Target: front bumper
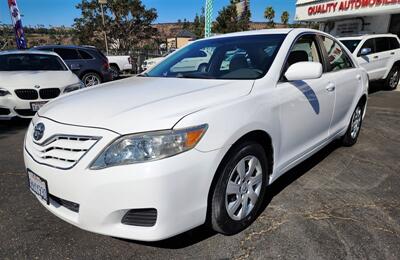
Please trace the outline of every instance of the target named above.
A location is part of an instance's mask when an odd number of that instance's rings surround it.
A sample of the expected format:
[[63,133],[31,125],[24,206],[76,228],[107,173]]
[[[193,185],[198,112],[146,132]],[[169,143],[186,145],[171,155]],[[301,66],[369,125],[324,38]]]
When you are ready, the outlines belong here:
[[[33,117],[35,113],[31,109],[30,103],[33,102],[42,102],[46,101],[47,102],[49,100],[36,99],[38,100],[24,100],[20,99],[14,95],[9,95],[4,97],[0,97],[0,109],[3,113],[0,113],[0,119],[10,119],[14,117],[28,118],[32,118]],[[7,114],[6,112],[8,109],[9,113]]]
[[[95,136],[102,136],[101,140],[82,158],[76,166],[69,170],[63,170],[40,164],[28,154],[31,131],[28,130],[24,152],[25,164],[27,168],[48,182],[48,189],[50,194],[64,200],[79,204],[79,212],[75,212],[58,204],[56,200],[50,199],[50,205],[38,198],[42,205],[58,217],[80,228],[97,233],[122,238],[145,241],[156,241],[168,238],[191,229],[204,223],[206,218],[208,195],[212,180],[221,158],[219,158],[219,151],[204,153],[194,149],[182,154],[162,160],[145,163],[114,167],[101,170],[89,170],[88,167],[92,161],[109,142],[116,138],[117,134],[105,130],[63,125],[59,124],[66,133],[74,129],[76,133],[92,131]],[[152,208],[157,209],[157,219],[155,225],[150,227],[144,227],[121,224],[122,217],[131,209],[146,209]],[[54,129],[56,124],[47,120],[40,120],[46,124],[46,129]]]

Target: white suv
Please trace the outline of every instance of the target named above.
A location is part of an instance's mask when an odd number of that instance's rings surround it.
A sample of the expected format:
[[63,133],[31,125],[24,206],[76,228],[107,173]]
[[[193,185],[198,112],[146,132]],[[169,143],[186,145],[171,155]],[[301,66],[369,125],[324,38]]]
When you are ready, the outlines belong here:
[[366,35],[362,36],[341,38],[339,39],[353,54],[353,55],[357,60],[361,67],[365,68],[367,71],[371,81],[380,80],[385,80],[385,87],[388,89],[393,90],[397,88],[400,78],[400,42],[398,36],[391,34],[387,34],[383,35]]
[[[165,239],[208,222],[214,230],[224,234],[234,234],[246,228],[257,218],[269,187],[277,178],[334,140],[339,138],[345,146],[355,145],[359,134],[367,102],[368,77],[364,69],[360,68],[345,47],[332,37],[322,32],[306,29],[282,29],[235,33],[196,41],[176,52],[142,76],[105,84],[100,87],[89,88],[61,98],[43,107],[33,121],[27,132],[24,150],[24,156],[30,188],[42,205],[58,217],[83,229],[116,237],[148,241]],[[210,50],[210,59],[206,70],[176,71],[174,65],[200,54],[204,50]]]

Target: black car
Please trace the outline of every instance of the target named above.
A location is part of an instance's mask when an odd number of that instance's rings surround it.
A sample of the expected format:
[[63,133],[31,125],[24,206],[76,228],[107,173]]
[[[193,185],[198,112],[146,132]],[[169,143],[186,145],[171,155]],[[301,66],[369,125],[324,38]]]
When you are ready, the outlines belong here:
[[38,46],[33,48],[33,49],[45,51],[53,51],[60,55],[61,57],[75,74],[81,79],[84,84],[88,87],[112,80],[112,74],[110,70],[109,63],[107,58],[101,51],[94,47],[88,46],[82,46],[50,45],[44,46]]

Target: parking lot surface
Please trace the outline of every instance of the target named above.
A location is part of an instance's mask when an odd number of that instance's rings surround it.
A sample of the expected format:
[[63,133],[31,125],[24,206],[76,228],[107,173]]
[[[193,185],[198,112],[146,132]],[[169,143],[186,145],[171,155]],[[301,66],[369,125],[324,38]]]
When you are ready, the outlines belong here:
[[340,147],[337,143],[333,143],[308,160],[279,179],[269,190],[269,197],[262,214],[250,228],[235,236],[227,237],[211,232],[205,228],[201,227],[169,240],[156,243],[144,243],[113,238],[86,232],[66,223],[54,216],[41,206],[27,188],[27,182],[22,155],[24,134],[29,121],[0,121],[0,259],[83,259],[102,258],[159,259],[260,259],[273,258],[298,259],[398,259],[400,253],[400,92],[379,91],[371,94],[367,114],[358,144],[351,148]]

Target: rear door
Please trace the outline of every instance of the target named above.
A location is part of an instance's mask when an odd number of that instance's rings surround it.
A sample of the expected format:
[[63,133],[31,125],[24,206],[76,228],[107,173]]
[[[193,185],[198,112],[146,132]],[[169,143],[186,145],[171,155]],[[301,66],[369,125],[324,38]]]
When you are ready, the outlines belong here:
[[379,79],[384,79],[389,71],[390,71],[392,64],[390,64],[391,62],[392,57],[391,52],[392,52],[390,44],[390,37],[380,37],[375,39],[376,45],[376,55],[378,60],[379,58],[379,63],[382,67],[382,71],[380,71],[379,75]]
[[333,136],[339,133],[345,126],[347,128],[349,115],[351,115],[356,102],[358,102],[357,98],[359,97],[362,90],[362,80],[361,69],[356,67],[353,63],[350,57],[342,46],[335,39],[325,36],[320,36],[321,45],[324,47],[324,52],[328,62],[328,70],[326,76],[335,86],[335,94],[336,96],[333,116],[329,135]]
[[55,52],[60,55],[61,58],[65,61],[68,66],[73,72],[79,76],[84,66],[84,61],[79,54],[76,49],[72,48],[63,48],[59,47],[61,48],[54,48],[54,52]]

